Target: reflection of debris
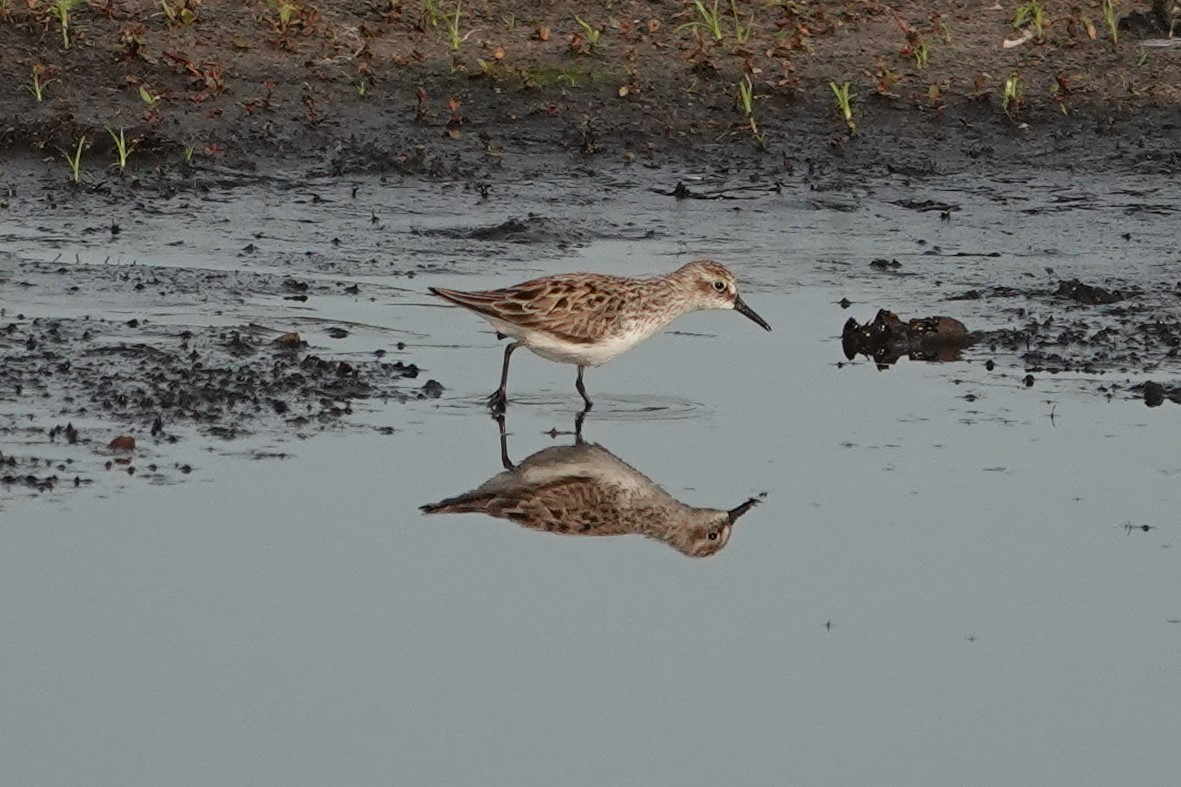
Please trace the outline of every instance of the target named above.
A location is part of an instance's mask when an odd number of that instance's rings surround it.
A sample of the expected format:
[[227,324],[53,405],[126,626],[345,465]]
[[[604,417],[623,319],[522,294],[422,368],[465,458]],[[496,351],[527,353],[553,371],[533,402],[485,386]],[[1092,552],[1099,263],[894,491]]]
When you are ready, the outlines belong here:
[[870,267],[880,270],[894,270],[902,267],[900,262],[896,259],[876,258],[870,262]]
[[893,204],[906,208],[920,212],[932,212],[937,211],[943,213],[948,213],[960,210],[960,205],[956,204],[932,200],[924,200],[920,201],[916,200],[904,199],[905,200],[894,201]]
[[905,355],[912,360],[943,361],[958,360],[961,349],[974,343],[975,339],[961,322],[951,317],[939,316],[912,319],[904,323],[895,313],[880,309],[873,321],[861,325],[851,317],[845,324],[842,334],[842,347],[847,358],[852,360],[858,353],[872,358],[880,365],[892,364]]
[[1148,524],[1135,524],[1129,521],[1120,526],[1129,535],[1135,531],[1145,532],[1146,533],[1156,529],[1156,527]]
[[1107,290],[1103,288],[1086,284],[1076,279],[1059,282],[1058,288],[1054,294],[1058,297],[1067,298],[1088,305],[1097,305],[1115,303],[1124,299],[1123,294],[1118,290]]
[[1181,386],[1169,388],[1159,383],[1152,381],[1148,381],[1141,385],[1132,387],[1132,392],[1142,392],[1145,403],[1148,407],[1158,407],[1167,399],[1181,405]]

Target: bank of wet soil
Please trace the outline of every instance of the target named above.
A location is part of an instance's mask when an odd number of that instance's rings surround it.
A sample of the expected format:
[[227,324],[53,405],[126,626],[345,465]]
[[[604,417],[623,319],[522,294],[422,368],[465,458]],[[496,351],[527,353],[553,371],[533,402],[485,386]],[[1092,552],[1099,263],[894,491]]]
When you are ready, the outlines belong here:
[[[1120,4],[1128,19],[1114,44],[1098,2],[1048,4],[1039,35],[1013,26],[1015,7],[967,2],[721,4],[720,30],[711,32],[692,3],[633,1],[591,7],[569,3],[462,3],[454,43],[447,29],[453,5],[361,0],[316,3],[175,3],[171,20],[158,2],[112,0],[77,7],[70,16],[69,49],[46,3],[12,3],[0,26],[0,80],[11,87],[0,96],[0,148],[45,157],[44,171],[63,183],[69,173],[62,155],[86,135],[88,183],[105,181],[115,148],[103,127],[121,128],[139,142],[129,172],[147,182],[173,173],[182,184],[185,160],[247,171],[380,172],[493,180],[522,169],[568,168],[573,162],[706,163],[712,167],[778,172],[817,166],[860,172],[898,169],[924,174],[1026,164],[1064,166],[1172,169],[1179,165],[1178,141],[1181,49],[1143,45],[1165,36],[1146,3]],[[852,124],[845,126],[829,84],[848,82],[854,95]],[[738,98],[745,84],[752,93],[749,111]],[[1015,93],[1005,100],[1004,84],[1012,78]]]
[[[1041,377],[1076,373],[1094,379],[1109,375],[1164,375],[1171,379],[1181,371],[1181,282],[1164,282],[1148,290],[1142,281],[1123,280],[1123,290],[1092,286],[1074,279],[1043,287],[995,285],[984,290],[972,289],[948,296],[947,310],[956,309],[955,301],[981,301],[990,313],[989,324],[1008,323],[1011,327],[971,330],[954,318],[938,315],[903,320],[885,309],[863,324],[849,317],[842,330],[842,345],[847,359],[863,356],[884,367],[905,358],[915,361],[950,362],[968,359],[985,360],[990,371],[998,362],[1007,366],[1016,360],[1025,372],[1024,383],[1031,387]],[[1143,398],[1149,406],[1158,406],[1166,399],[1178,401],[1177,388],[1152,380],[1131,384],[1116,380],[1089,383],[1105,395]]]
[[233,302],[268,296],[299,302],[329,293],[357,295],[359,285],[312,283],[289,276],[138,265],[120,266],[17,261],[6,255],[0,261],[0,281],[6,294],[74,304],[83,310],[96,305],[96,299],[116,299],[138,316],[113,318],[108,314],[67,314],[75,309],[57,309],[53,316],[29,316],[18,311],[18,297],[0,310],[0,393],[6,412],[0,419],[0,484],[40,492],[90,483],[98,472],[146,470],[149,481],[187,476],[193,467],[169,460],[168,445],[196,437],[232,440],[262,433],[304,435],[345,423],[359,400],[386,402],[440,397],[444,386],[422,374],[415,363],[386,358],[391,350],[382,345],[365,354],[335,352],[325,344],[349,336],[349,326],[327,322],[308,334],[254,323],[202,325],[169,319],[170,304],[206,302],[214,315]]

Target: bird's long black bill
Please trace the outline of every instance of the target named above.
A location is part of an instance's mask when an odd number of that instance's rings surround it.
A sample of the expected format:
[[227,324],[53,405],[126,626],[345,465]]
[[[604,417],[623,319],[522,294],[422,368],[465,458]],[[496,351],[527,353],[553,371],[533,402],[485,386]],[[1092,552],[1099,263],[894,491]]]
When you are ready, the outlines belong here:
[[752,309],[739,297],[736,296],[734,303],[734,309],[768,331],[772,330],[771,326]]
[[741,516],[758,504],[759,500],[752,498],[742,504],[727,512],[729,521],[732,524]]

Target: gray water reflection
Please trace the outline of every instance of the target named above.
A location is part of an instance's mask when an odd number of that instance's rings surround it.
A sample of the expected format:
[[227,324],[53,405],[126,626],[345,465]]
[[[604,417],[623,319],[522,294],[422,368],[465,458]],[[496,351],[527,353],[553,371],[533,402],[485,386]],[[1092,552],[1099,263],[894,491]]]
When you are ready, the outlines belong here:
[[603,447],[582,439],[583,411],[576,420],[574,444],[541,449],[516,465],[509,457],[504,417],[499,418],[502,463],[505,470],[469,492],[420,507],[424,513],[479,513],[508,520],[527,528],[566,535],[595,537],[635,534],[661,542],[692,558],[711,556],[727,546],[735,522],[758,502],[753,498],[729,510],[692,507],[672,497],[661,487]]
[[[500,202],[479,203],[459,188],[362,183],[306,182],[322,201],[294,200],[290,187],[165,200],[161,217],[95,205],[12,205],[1,245],[18,256],[101,264],[110,255],[110,284],[85,294],[19,288],[19,270],[0,295],[29,315],[167,313],[171,323],[314,325],[349,319],[357,327],[337,348],[363,354],[405,338],[405,355],[448,386],[440,401],[356,404],[352,431],[273,431],[230,444],[188,437],[167,454],[195,468],[186,482],[159,487],[137,477],[34,501],[5,499],[0,518],[0,695],[4,700],[0,779],[3,784],[523,784],[837,785],[1173,784],[1180,769],[1181,546],[1178,542],[1181,408],[1107,398],[1095,389],[1136,373],[1042,375],[1026,389],[1020,360],[975,348],[951,364],[841,364],[842,297],[864,321],[882,306],[906,314],[953,314],[974,330],[1006,323],[986,301],[947,303],[948,291],[1043,278],[1045,267],[1100,283],[1114,268],[1166,293],[1176,280],[1176,228],[1159,206],[1181,204],[1176,178],[1096,179],[1073,173],[1020,173],[1019,182],[994,178],[860,184],[827,204],[805,183],[743,203],[659,201],[633,182],[588,192],[586,182],[505,185]],[[714,501],[770,492],[725,551],[703,562],[626,539],[553,538],[468,517],[426,522],[417,508],[487,476],[499,459],[482,400],[500,364],[494,336],[429,303],[429,284],[491,288],[562,269],[637,274],[671,270],[697,254],[732,263],[776,333],[754,335],[743,322],[697,315],[599,370],[588,432],[681,500]],[[129,295],[118,279],[130,262],[360,283],[361,296],[316,296],[298,308],[274,298],[188,302],[151,290]],[[568,368],[534,359],[514,368],[513,449],[523,455],[553,446],[548,431],[568,425],[573,405]],[[571,245],[501,243],[414,229],[494,227],[528,210],[582,228]],[[957,203],[951,222],[895,204],[903,198]],[[898,257],[907,276],[883,276],[865,263],[877,256]],[[37,403],[8,397],[0,405],[19,418]],[[114,220],[125,228],[117,238],[81,230]],[[248,460],[244,445],[285,460]]]

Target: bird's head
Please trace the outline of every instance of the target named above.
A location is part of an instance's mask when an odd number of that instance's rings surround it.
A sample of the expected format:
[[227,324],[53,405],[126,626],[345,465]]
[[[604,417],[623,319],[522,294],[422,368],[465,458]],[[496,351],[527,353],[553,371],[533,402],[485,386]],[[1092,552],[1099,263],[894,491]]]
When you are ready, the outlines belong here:
[[766,330],[771,331],[771,326],[749,307],[739,295],[735,277],[727,267],[717,262],[703,260],[688,263],[677,272],[680,277],[687,281],[696,298],[698,308],[725,310],[734,309]]

